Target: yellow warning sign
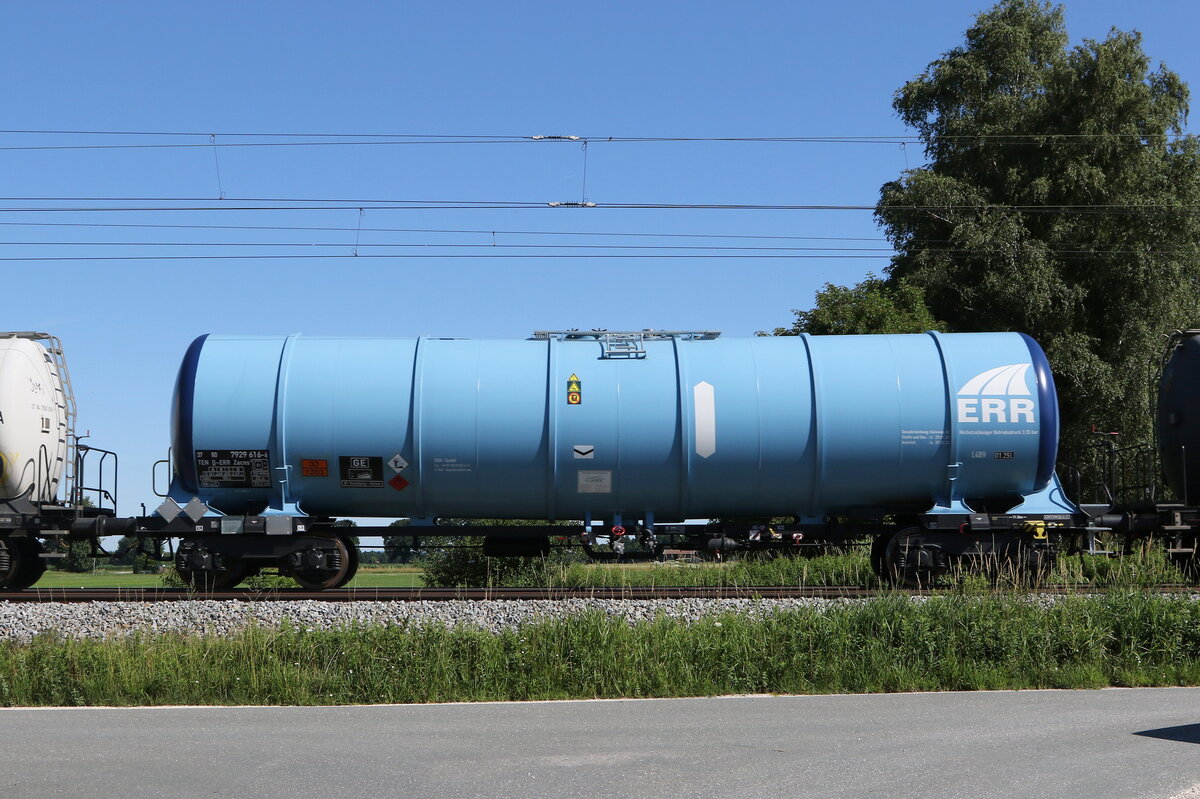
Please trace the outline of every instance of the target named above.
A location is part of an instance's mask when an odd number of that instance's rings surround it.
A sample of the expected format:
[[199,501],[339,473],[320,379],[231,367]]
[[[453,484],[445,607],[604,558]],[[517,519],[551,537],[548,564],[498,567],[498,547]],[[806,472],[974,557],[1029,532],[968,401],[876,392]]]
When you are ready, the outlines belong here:
[[572,373],[568,379],[567,388],[567,405],[580,405],[582,399],[581,382],[577,375]]

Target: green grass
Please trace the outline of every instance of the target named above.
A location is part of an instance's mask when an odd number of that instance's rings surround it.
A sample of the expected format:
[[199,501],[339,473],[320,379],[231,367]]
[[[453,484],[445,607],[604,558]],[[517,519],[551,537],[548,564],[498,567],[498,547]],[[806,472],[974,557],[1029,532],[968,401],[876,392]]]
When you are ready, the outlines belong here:
[[[524,559],[519,563],[498,563],[498,559],[489,559],[485,569],[482,564],[457,570],[428,569],[424,578],[432,584],[451,584],[585,588],[603,586],[832,586],[881,587],[881,581],[872,571],[865,547],[850,552],[809,557],[748,557],[724,562],[613,564],[564,562],[560,559]],[[1090,586],[1134,589],[1190,582],[1169,560],[1161,545],[1148,541],[1130,555],[1118,557],[1082,555],[1060,555],[1054,567],[1041,577],[1041,584],[1059,586]],[[966,586],[973,588],[993,583],[1002,590],[1027,584],[1027,575],[1020,574],[1010,563],[1001,562],[988,577],[968,566],[938,580],[936,586],[948,588]]]
[[[795,586],[879,586],[864,550],[809,557],[750,558],[725,562],[612,564],[527,560],[520,566],[505,565],[487,574],[492,585],[551,587],[648,586],[745,586],[768,585]],[[1044,578],[1045,585],[1091,585],[1124,588],[1142,588],[1187,581],[1157,544],[1147,544],[1129,556],[1115,558],[1083,555],[1061,556],[1053,569]],[[159,587],[163,584],[157,575],[139,575],[103,569],[87,573],[47,572],[34,587],[43,588],[108,587]],[[418,587],[426,585],[421,566],[362,566],[349,588]],[[943,580],[943,585],[974,584],[983,579],[978,576],[960,575]],[[1015,583],[1002,573],[1000,585]]]
[[1073,556],[1061,556],[1047,579],[1047,583],[1084,584],[1125,587],[1148,587],[1171,583],[1192,583],[1169,559],[1161,544],[1157,542],[1148,541],[1142,543],[1131,555],[1118,557],[1079,555]]
[[633,586],[753,586],[762,585],[807,586],[850,585],[872,586],[879,583],[872,573],[866,553],[848,553],[810,557],[792,557],[756,558],[718,563],[651,563],[631,565],[574,563],[561,565],[551,564],[542,570],[540,585],[556,587]]
[[422,587],[423,583],[421,579],[422,571],[419,567],[361,567],[355,576],[346,586],[350,588],[401,587]]
[[1200,684],[1200,603],[1148,594],[1123,593],[1096,597],[1069,597],[1048,607],[1012,595],[943,596],[916,603],[898,595],[821,610],[802,609],[761,619],[731,614],[689,625],[665,619],[631,624],[596,613],[532,624],[501,634],[437,627],[369,627],[309,632],[302,628],[252,629],[228,639],[166,635],[107,641],[76,641],[43,636],[28,644],[0,643],[0,705],[322,704],[632,697],[700,696],[733,693],[808,693],[1047,688]]
[[47,571],[35,584],[34,588],[82,588],[117,587],[162,587],[162,582],[157,574],[134,574],[126,572],[99,570],[94,572],[85,572],[77,573],[62,571]]
[[[34,588],[72,588],[163,587],[163,582],[158,574],[136,574],[102,569],[94,572],[78,573],[59,571],[49,571],[35,584]],[[421,569],[417,567],[366,567],[360,568],[356,576],[347,586],[353,588],[398,587],[419,587],[423,585],[421,581]]]

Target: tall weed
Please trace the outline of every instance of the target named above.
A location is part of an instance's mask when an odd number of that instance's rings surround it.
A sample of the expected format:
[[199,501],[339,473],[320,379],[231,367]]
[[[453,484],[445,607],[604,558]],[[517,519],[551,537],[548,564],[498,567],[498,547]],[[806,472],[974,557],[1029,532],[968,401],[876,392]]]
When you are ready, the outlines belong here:
[[1070,596],[1049,603],[1008,595],[947,595],[919,600],[890,596],[865,602],[806,607],[764,616],[730,614],[687,623],[661,617],[635,624],[594,613],[551,620],[494,633],[463,627],[422,626],[362,627],[320,632],[288,624],[276,629],[253,628],[228,638],[152,634],[106,641],[65,639],[47,634],[29,643],[0,643],[0,702],[10,705],[317,704],[714,695],[728,693],[815,693],[1200,684],[1200,601],[1135,593],[1117,593],[1098,597]]

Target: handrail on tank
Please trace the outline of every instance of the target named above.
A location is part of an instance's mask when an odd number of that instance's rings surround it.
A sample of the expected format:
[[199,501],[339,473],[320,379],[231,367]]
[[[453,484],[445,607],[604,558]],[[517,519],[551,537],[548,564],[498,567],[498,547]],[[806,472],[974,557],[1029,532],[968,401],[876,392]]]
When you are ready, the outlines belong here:
[[640,336],[644,339],[656,340],[661,339],[706,340],[712,340],[717,338],[721,335],[721,331],[704,330],[700,331],[673,331],[649,329],[634,331],[628,331],[596,329],[586,331],[575,329],[569,330],[538,330],[533,332],[531,336],[532,340],[563,339],[599,339],[612,336]]
[[[75,490],[74,504],[82,504],[87,492],[96,495],[96,508],[116,512],[117,502],[116,496],[118,473],[118,458],[117,453],[76,442],[76,470],[78,479]],[[85,474],[85,462],[88,455],[93,452],[101,454],[96,470],[99,485],[89,486],[84,484]],[[111,478],[112,492],[105,485],[106,465],[111,457]]]

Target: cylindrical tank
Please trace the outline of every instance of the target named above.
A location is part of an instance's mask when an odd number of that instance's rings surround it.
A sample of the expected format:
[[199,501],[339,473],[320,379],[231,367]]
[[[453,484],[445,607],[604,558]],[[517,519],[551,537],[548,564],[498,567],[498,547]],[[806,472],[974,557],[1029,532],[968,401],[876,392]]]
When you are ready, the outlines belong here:
[[1157,405],[1156,422],[1160,459],[1166,481],[1178,498],[1186,503],[1200,500],[1200,330],[1187,330],[1172,339],[1160,379]]
[[1057,403],[1046,357],[1033,339],[1014,333],[720,338],[710,333],[540,333],[530,340],[205,336],[191,344],[179,373],[173,412],[176,498],[196,496],[227,513],[257,512],[265,507],[298,508],[311,515],[409,517],[680,520],[686,518],[792,515],[814,518],[859,507],[922,510],[985,498],[991,509],[1010,507],[1049,483],[1057,446]]
[[67,416],[58,369],[48,350],[36,340],[36,334],[0,333],[0,501],[25,496],[34,501],[54,501],[64,469],[67,452]]

